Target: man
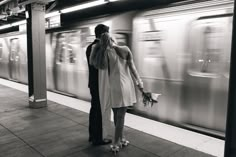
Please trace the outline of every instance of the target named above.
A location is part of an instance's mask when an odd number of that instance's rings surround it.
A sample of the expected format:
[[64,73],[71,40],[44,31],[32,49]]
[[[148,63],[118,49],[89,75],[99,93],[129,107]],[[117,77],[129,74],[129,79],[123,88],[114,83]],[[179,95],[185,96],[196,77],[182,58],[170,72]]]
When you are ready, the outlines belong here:
[[96,38],[93,43],[90,44],[87,48],[86,53],[89,70],[89,82],[88,86],[90,89],[90,93],[92,98],[91,101],[91,107],[89,115],[89,142],[92,142],[93,145],[103,145],[108,144],[112,142],[110,139],[103,139],[102,115],[101,110],[100,102],[99,98],[98,79],[98,70],[94,67],[89,64],[89,60],[92,48],[92,46],[98,42],[99,42],[99,39],[102,33],[109,32],[109,27],[105,25],[101,24],[100,24],[95,27],[95,34]]

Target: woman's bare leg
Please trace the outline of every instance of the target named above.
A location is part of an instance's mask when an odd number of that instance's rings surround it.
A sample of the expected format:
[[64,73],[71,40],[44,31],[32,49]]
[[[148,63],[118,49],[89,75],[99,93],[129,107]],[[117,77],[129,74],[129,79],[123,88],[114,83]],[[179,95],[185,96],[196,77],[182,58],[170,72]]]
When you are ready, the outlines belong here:
[[127,107],[123,107],[119,108],[113,108],[114,116],[115,130],[114,143],[115,145],[119,145],[121,140],[123,137],[124,122],[125,118],[125,114],[127,110]]

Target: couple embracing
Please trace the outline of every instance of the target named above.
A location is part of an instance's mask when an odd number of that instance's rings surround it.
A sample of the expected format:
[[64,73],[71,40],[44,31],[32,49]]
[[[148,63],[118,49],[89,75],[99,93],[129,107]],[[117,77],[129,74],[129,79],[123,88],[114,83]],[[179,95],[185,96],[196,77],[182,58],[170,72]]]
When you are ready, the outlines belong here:
[[[103,137],[107,137],[110,129],[110,124],[111,108],[114,116],[114,123],[115,129],[114,138],[111,146],[110,147],[112,152],[117,153],[123,146],[127,146],[129,142],[123,135],[124,124],[126,111],[128,106],[132,106],[136,102],[136,98],[134,84],[136,84],[141,90],[143,87],[143,83],[135,67],[132,54],[130,50],[127,46],[121,46],[117,45],[110,35],[109,32],[109,27],[102,24],[100,24],[95,27],[95,32],[96,38],[93,43],[88,46],[86,53],[88,62],[89,70],[89,86],[92,99],[91,102],[91,106],[89,118],[89,140],[95,145],[100,145],[107,144],[111,143],[111,140]],[[132,77],[133,77],[135,81],[134,83]]]

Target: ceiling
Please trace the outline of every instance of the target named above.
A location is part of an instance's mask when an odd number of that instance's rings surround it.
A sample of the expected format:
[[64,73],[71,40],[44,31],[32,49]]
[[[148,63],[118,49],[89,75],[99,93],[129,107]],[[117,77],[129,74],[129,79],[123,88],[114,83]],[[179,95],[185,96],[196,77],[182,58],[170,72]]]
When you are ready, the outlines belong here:
[[[154,6],[158,6],[165,5],[176,2],[185,1],[192,1],[190,0],[123,0],[113,3],[108,3],[108,4],[79,11],[63,15],[62,16],[62,20],[65,20],[65,22],[78,19],[79,16],[81,18],[80,19],[106,14],[110,14],[112,13],[125,11],[141,9],[149,8]],[[20,1],[28,1],[26,0],[0,0],[0,26],[3,25],[19,21],[25,19],[25,6],[19,6],[18,3]],[[91,1],[94,1],[92,0],[46,0],[50,2],[46,5],[46,13],[48,13],[57,10],[61,10],[61,9],[70,7],[76,5]]]

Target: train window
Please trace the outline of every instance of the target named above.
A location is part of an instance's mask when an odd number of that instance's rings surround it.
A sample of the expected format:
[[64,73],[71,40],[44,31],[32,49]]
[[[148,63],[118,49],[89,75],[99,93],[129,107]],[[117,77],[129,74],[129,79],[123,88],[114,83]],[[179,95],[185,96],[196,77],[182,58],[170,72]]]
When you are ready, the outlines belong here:
[[191,42],[189,47],[192,54],[192,60],[191,64],[190,71],[192,71],[209,74],[211,73],[213,74],[217,74],[221,73],[222,67],[223,69],[225,54],[225,45],[226,29],[224,25],[224,21],[226,20],[225,16],[224,18],[218,18],[204,19],[198,20],[193,23],[192,28],[190,40]]
[[81,32],[80,35],[81,41],[80,39],[81,43],[81,47],[83,48],[86,48],[89,44],[93,42],[95,38],[95,34],[94,33],[91,29],[90,27],[83,27],[85,28],[81,28]]
[[232,15],[231,17],[229,17],[228,21],[228,25],[227,29],[228,27],[227,34],[228,34],[226,39],[225,40],[226,45],[225,43],[226,50],[225,57],[224,59],[226,64],[224,65],[223,70],[224,75],[223,73],[223,75],[227,78],[229,78],[230,61],[231,57],[230,59],[231,49],[231,45],[232,33],[232,29],[233,23],[232,25],[233,19]]
[[[170,58],[168,58],[167,54],[168,54],[164,45],[165,41],[162,37],[162,36],[165,31],[164,29],[162,30],[158,30],[153,28],[152,30],[149,29],[149,25],[147,25],[146,31],[140,33],[139,35],[139,39],[144,49],[142,51],[142,69],[141,73],[144,77],[151,78],[160,79],[164,79],[166,80],[171,79],[171,73],[170,68],[168,66],[168,60],[170,63]],[[152,67],[151,69],[149,68]]]
[[[141,76],[148,79],[169,80],[174,80],[178,79],[178,77],[176,67],[179,68],[176,64],[176,57],[171,57],[174,55],[170,55],[171,49],[173,47],[173,51],[176,47],[175,46],[170,47],[166,45],[172,45],[168,38],[164,38],[164,34],[172,33],[171,31],[176,29],[171,29],[172,25],[172,22],[168,22],[156,19],[152,17],[150,18],[146,18],[142,21],[140,22],[140,26],[137,27],[137,30],[138,34],[136,34],[136,40],[138,40],[138,44],[134,46],[139,48],[136,50],[140,52],[138,53],[133,55],[138,62],[138,68],[140,68],[140,72]],[[171,69],[176,69],[174,70]]]
[[56,62],[59,63],[65,62],[65,59],[66,55],[65,57],[66,49],[66,38],[65,33],[58,33],[56,36],[56,46],[55,50]]
[[69,63],[75,63],[76,59],[75,53],[73,51],[73,45],[68,45],[68,53]]
[[19,45],[18,38],[12,38],[14,39],[10,39],[10,60],[13,61],[18,61],[19,59]]
[[2,43],[0,43],[0,61],[2,58]]
[[123,46],[125,45],[129,47],[131,46],[129,43],[129,35],[125,33],[115,33],[114,35],[115,41],[116,41],[118,45]]
[[68,43],[67,45],[67,49],[68,55],[67,53],[68,63],[74,64],[75,63],[76,63],[77,58],[76,53],[78,51],[77,46],[78,48],[79,39],[80,39],[78,35],[77,36],[77,32],[72,32],[68,34],[68,40],[67,38]]
[[197,63],[201,63],[196,65],[201,67],[198,69],[202,72],[217,72],[219,64],[222,51],[221,44],[220,40],[222,39],[221,32],[222,32],[221,28],[217,28],[216,26],[204,26],[201,31],[202,41],[200,47],[202,52],[198,51],[199,52],[196,57],[198,57],[194,59],[197,59]]
[[80,32],[80,37],[79,50],[80,48],[79,59],[78,57],[79,61],[78,68],[79,70],[83,70],[87,71],[88,69],[86,53],[86,50],[89,44],[90,44],[95,40],[95,36],[94,31],[95,26],[90,26],[88,27],[84,27],[80,29],[81,33]]
[[162,43],[163,41],[161,37],[162,31],[156,30],[154,31],[150,31],[142,32],[142,34],[140,36],[140,40],[146,42],[146,44],[148,47],[148,49],[145,54],[145,57],[150,58],[163,58],[164,56],[163,52]]

